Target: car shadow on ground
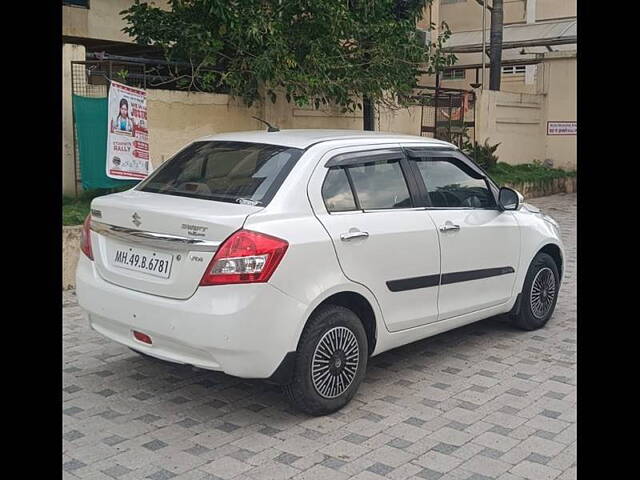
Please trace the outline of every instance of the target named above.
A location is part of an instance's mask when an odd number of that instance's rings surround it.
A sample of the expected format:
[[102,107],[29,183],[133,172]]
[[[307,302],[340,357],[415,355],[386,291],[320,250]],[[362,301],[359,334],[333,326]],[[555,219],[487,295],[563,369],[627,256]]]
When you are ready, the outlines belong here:
[[[114,384],[123,374],[140,381],[140,387],[126,394],[126,399],[150,400],[149,408],[157,416],[179,416],[196,418],[200,421],[211,421],[228,425],[218,418],[233,414],[236,423],[242,424],[259,423],[282,429],[310,417],[294,409],[288,402],[280,387],[261,380],[242,379],[217,372],[199,369],[186,365],[175,364],[135,353],[130,350],[108,361],[108,370],[117,373]],[[450,362],[467,358],[465,352],[468,348],[477,349],[478,337],[495,337],[495,343],[526,333],[512,327],[504,315],[493,317],[390,350],[370,359],[366,376],[358,393],[349,406],[329,416],[340,418],[345,410],[350,411],[363,407],[366,411],[366,405],[381,396],[361,391],[382,379],[388,383],[391,377],[394,382],[402,381],[404,372],[424,372],[428,375],[430,368],[443,369]],[[114,411],[118,412],[118,403],[110,404],[108,397],[105,403]],[[145,410],[145,405],[140,405],[134,410],[140,412]],[[184,403],[184,409],[175,409],[180,403]],[[192,398],[188,398],[195,389],[198,393]]]

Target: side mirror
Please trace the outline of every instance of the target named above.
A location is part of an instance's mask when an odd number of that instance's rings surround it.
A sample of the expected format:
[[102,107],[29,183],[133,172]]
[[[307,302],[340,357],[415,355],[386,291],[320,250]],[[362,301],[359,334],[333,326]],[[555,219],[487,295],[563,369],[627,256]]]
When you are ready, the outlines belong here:
[[521,194],[515,190],[508,187],[501,187],[499,191],[499,201],[500,205],[503,210],[516,210],[518,209],[523,198]]

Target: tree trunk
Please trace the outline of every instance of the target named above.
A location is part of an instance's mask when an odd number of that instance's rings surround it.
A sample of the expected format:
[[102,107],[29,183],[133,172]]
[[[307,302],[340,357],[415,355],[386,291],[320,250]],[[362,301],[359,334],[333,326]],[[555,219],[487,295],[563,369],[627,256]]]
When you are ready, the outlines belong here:
[[375,131],[375,109],[374,102],[367,96],[363,96],[363,130],[368,131]]
[[494,0],[491,12],[490,39],[490,69],[489,90],[500,90],[501,78],[502,43],[503,37],[503,0]]

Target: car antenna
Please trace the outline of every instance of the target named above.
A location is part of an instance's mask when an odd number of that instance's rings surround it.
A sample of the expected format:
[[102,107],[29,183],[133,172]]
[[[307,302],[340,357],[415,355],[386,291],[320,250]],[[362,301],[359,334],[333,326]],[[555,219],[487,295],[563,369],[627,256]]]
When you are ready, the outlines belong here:
[[253,116],[251,117],[267,125],[268,128],[267,129],[268,132],[277,132],[281,130],[276,126],[273,126],[268,122],[255,116]]

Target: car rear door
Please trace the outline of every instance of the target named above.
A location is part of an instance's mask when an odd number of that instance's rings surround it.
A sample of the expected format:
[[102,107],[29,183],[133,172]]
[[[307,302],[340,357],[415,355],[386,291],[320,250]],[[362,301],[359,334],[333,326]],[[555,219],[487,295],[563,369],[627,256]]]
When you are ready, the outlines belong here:
[[520,250],[520,230],[516,219],[512,212],[500,210],[497,205],[496,194],[483,172],[458,151],[421,148],[406,148],[409,164],[414,171],[420,187],[430,204],[427,213],[436,225],[440,243],[442,273],[438,299],[439,321],[501,304],[512,298],[515,279],[515,270],[519,264]]
[[437,304],[440,258],[438,234],[435,226],[416,196],[415,179],[409,174],[407,161],[401,148],[397,145],[381,147],[342,148],[330,151],[321,159],[309,182],[308,193],[316,215],[331,237],[343,272],[351,280],[363,285],[373,292],[380,305],[387,328],[392,332],[422,325],[436,320],[438,315]]

